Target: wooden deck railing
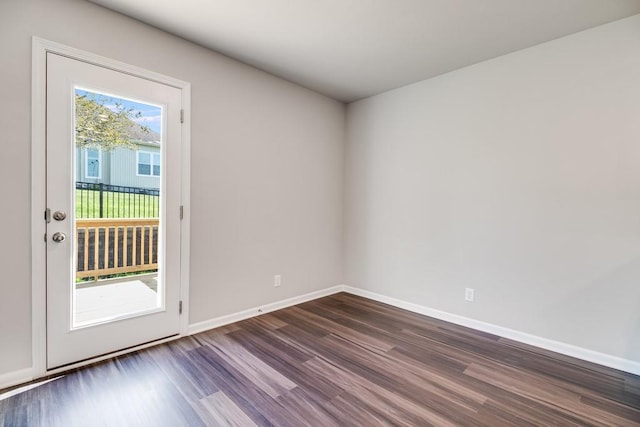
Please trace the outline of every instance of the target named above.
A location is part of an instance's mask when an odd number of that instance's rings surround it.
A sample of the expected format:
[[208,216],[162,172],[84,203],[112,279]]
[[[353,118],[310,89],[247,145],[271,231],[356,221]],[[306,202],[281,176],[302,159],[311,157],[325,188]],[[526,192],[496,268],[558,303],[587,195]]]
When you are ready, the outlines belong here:
[[81,278],[93,277],[96,281],[100,276],[157,269],[158,245],[158,219],[146,219],[82,219],[76,220],[76,264],[77,268],[76,277]]

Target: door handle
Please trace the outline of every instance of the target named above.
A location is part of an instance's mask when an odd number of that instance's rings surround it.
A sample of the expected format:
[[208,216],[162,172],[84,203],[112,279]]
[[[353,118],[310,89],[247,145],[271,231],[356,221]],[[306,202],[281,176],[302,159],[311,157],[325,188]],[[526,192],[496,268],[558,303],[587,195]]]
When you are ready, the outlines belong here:
[[52,235],[52,240],[55,242],[59,243],[63,242],[66,238],[66,237],[65,233],[57,232]]

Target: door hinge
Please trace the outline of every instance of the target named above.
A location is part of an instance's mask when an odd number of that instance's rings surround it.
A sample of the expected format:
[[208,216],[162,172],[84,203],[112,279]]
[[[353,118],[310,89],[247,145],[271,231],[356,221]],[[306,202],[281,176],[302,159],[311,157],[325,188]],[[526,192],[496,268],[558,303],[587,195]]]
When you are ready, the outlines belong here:
[[180,123],[184,123],[184,109],[181,109],[180,112]]
[[182,220],[184,216],[184,208],[182,204],[180,207],[179,214],[180,220]]
[[44,242],[47,242],[47,233],[44,233]]
[[50,208],[46,208],[44,214],[44,220],[45,220],[47,224],[51,222],[51,210]]
[[183,303],[180,299],[179,304],[179,314],[182,314],[183,308]]

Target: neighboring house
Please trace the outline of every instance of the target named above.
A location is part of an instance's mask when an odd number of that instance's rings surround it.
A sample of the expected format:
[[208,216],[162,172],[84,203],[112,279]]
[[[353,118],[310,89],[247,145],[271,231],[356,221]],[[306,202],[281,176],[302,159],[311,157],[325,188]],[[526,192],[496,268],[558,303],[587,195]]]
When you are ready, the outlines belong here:
[[155,189],[160,187],[161,162],[159,142],[145,141],[135,141],[136,149],[124,148],[119,148],[109,151],[87,148],[76,147],[76,181],[94,183],[101,183],[122,186]]

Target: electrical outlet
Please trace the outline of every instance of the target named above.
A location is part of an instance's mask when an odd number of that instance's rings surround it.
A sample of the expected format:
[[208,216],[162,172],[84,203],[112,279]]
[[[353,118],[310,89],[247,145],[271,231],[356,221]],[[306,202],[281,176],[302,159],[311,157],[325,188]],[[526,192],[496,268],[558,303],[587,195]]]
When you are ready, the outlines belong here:
[[474,300],[474,289],[472,288],[465,288],[465,300],[471,302],[475,301]]
[[274,275],[274,287],[279,287],[281,284],[281,275]]

